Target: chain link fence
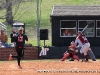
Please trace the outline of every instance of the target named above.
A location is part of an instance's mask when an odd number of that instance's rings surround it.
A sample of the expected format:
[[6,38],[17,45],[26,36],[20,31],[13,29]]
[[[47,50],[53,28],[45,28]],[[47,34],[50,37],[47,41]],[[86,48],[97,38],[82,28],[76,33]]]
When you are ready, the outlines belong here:
[[[38,29],[42,30],[40,29],[47,29],[48,31],[48,40],[40,40],[40,46],[45,46],[43,45],[47,46],[51,46],[51,26],[50,19],[50,15],[52,8],[51,6],[49,9],[45,7],[45,4],[41,1],[43,0],[39,0],[39,14],[40,26],[38,26],[39,27],[41,27]],[[32,9],[35,9],[34,12],[36,13],[33,13],[33,14],[35,18],[33,18],[33,22],[35,22],[31,24],[33,25],[31,25],[27,23],[26,24],[26,28],[25,26],[26,30],[26,33],[29,38],[31,41],[33,45],[38,45],[38,39],[37,32],[38,34],[37,30],[37,25],[36,23],[37,19],[36,16],[37,18],[36,14],[37,16],[36,9],[36,7],[37,9],[36,5],[36,1],[32,1],[33,3],[34,4],[35,4],[35,8]],[[49,10],[49,11],[48,12],[48,10]],[[34,2],[35,2],[35,3],[34,3]]]

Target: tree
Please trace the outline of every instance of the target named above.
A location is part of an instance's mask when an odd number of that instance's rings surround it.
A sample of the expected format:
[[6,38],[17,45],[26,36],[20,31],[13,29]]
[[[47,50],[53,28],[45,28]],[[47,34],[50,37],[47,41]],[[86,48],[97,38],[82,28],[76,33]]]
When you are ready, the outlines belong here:
[[13,23],[13,19],[12,10],[12,0],[6,0],[6,21],[8,24],[12,24]]
[[[0,14],[0,19],[4,19],[6,24],[9,25],[7,24],[13,25],[11,24],[17,21],[21,21],[20,20],[24,15],[25,14],[31,11],[27,11],[33,8],[31,7],[30,9],[30,6],[34,5],[31,3],[35,1],[36,0],[31,0],[31,2],[26,0],[1,0],[0,4],[1,2],[1,10],[0,8],[1,11],[4,10],[4,14]],[[25,2],[30,2],[30,5],[22,6],[23,7],[20,6],[22,2],[23,3],[27,3]],[[6,13],[5,11],[6,8]],[[17,14],[17,19],[16,17]],[[24,9],[24,10],[23,11],[23,9]]]

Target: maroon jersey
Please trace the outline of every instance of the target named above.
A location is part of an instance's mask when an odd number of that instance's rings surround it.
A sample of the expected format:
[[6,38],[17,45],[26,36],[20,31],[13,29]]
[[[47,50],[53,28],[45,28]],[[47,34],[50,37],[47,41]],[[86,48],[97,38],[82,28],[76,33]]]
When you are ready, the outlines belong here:
[[82,44],[87,43],[88,43],[88,40],[85,35],[80,35],[82,36],[77,37],[80,41]]

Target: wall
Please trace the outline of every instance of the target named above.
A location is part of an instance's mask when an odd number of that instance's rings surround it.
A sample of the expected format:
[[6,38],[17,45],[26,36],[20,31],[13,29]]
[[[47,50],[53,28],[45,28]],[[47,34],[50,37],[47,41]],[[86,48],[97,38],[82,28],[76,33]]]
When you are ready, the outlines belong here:
[[[30,60],[34,59],[38,59],[38,47],[25,47],[24,54],[24,59],[25,59],[28,60],[26,59]],[[0,48],[0,60],[8,60],[9,56],[9,54],[11,54],[15,56],[16,54],[17,56],[15,49],[16,48]]]
[[[42,55],[43,56],[39,56],[39,59],[61,59],[62,58],[65,51],[69,49],[68,48],[67,46],[62,47],[58,47],[54,46],[56,47],[45,47],[45,48],[42,53]],[[100,47],[98,47],[94,46],[96,47],[91,47],[92,50],[96,58],[100,58]],[[40,53],[42,50],[43,49],[39,48],[39,55]],[[79,54],[78,55],[81,59],[81,54]],[[45,53],[46,51],[46,55],[43,55]],[[48,48],[48,51],[45,50]],[[90,58],[89,55],[88,57]]]
[[[69,48],[66,46],[62,47],[46,47],[44,48],[48,49],[47,54],[46,56],[40,56],[39,55],[41,51],[41,47],[40,46],[38,50],[38,47],[25,47],[24,56],[25,60],[31,60],[38,59],[38,56],[40,60],[41,59],[61,59],[63,57],[63,53]],[[16,55],[16,52],[14,48],[0,48],[0,60],[8,60],[9,56],[9,54]],[[96,58],[100,58],[100,47],[91,47],[92,50]]]
[[[95,20],[95,24],[96,24],[96,20],[100,20],[100,16],[59,16],[57,17],[57,16],[52,17],[52,23],[51,23],[51,26],[52,26],[52,46],[69,46],[71,41],[74,41],[76,37],[60,37],[60,20],[77,20],[77,24],[78,24],[78,20]],[[96,35],[94,37],[88,37],[89,42],[90,42],[91,46],[99,46],[100,45],[100,40],[99,41],[100,37],[96,37]],[[96,25],[95,25],[96,26]],[[95,31],[96,31],[96,30]]]

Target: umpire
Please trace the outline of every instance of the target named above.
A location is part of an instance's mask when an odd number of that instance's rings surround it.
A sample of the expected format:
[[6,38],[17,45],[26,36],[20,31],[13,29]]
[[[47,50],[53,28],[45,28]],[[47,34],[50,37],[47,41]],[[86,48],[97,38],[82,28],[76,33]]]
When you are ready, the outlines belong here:
[[20,27],[18,30],[18,34],[15,40],[15,44],[14,42],[15,46],[15,49],[17,53],[18,56],[12,56],[10,53],[9,60],[12,60],[12,58],[17,58],[18,66],[21,70],[22,68],[20,64],[20,61],[23,56],[23,52],[25,41],[25,40],[28,41],[28,37],[24,34],[23,33],[24,30],[23,27]]

